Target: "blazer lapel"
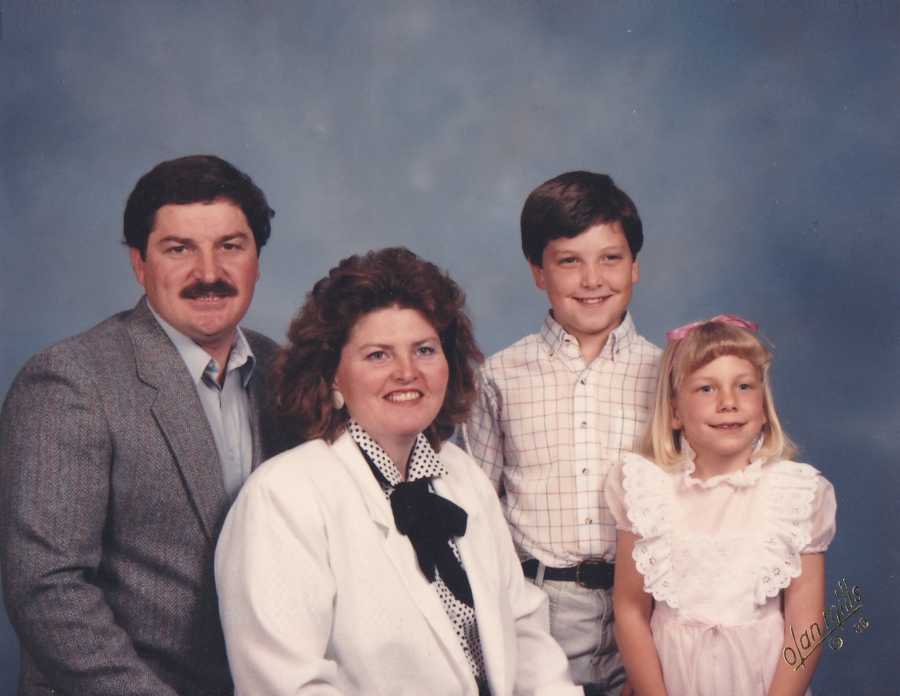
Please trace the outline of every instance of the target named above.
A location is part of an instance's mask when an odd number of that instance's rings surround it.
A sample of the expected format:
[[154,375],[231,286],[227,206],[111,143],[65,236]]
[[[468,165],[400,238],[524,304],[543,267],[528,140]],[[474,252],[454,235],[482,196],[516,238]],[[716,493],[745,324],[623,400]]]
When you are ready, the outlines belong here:
[[482,525],[489,525],[489,520],[482,514],[481,507],[472,487],[451,474],[448,478],[435,480],[435,491],[466,510],[468,517],[466,534],[457,540],[457,545],[473,593],[474,605],[485,665],[492,694],[512,693],[506,684],[506,647],[504,643],[503,622],[497,599],[497,593],[504,590],[489,580],[496,573],[486,568],[485,562],[496,557],[497,550],[492,542],[488,548],[482,541],[493,542],[492,535],[480,533]]
[[389,502],[351,436],[345,432],[335,441],[333,448],[346,467],[357,486],[373,520],[385,533],[385,551],[395,567],[408,595],[427,621],[449,659],[462,684],[474,683],[468,664],[452,625],[435,590],[424,576],[418,566],[413,548],[408,539],[396,530]]
[[216,445],[197,392],[186,366],[175,348],[149,310],[144,297],[129,318],[129,331],[133,342],[137,369],[140,379],[158,391],[151,410],[170,447],[196,511],[210,540],[215,538],[229,504],[225,490]]

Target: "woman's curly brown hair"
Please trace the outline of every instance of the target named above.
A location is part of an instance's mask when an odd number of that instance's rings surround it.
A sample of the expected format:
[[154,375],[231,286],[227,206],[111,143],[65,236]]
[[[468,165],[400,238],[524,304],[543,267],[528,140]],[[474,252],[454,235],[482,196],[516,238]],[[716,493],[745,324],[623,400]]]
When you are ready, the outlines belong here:
[[419,311],[438,333],[449,368],[447,392],[442,408],[424,433],[435,450],[451,436],[456,425],[464,421],[475,398],[475,367],[484,359],[474,339],[471,323],[465,311],[465,295],[457,284],[435,265],[422,259],[406,248],[394,247],[345,258],[314,286],[289,327],[288,345],[281,350],[274,369],[275,408],[283,433],[292,444],[321,437],[332,443],[341,433],[348,419],[347,410],[333,407],[331,393],[342,349],[357,321],[371,312],[393,306]]

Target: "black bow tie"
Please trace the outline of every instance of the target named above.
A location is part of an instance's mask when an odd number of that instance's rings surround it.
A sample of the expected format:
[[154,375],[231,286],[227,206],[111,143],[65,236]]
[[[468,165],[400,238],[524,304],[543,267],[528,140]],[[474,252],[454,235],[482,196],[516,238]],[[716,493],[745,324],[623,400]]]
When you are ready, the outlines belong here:
[[457,599],[469,606],[473,606],[472,592],[465,572],[449,545],[450,539],[464,535],[467,527],[467,513],[461,507],[429,490],[429,480],[424,478],[410,483],[400,483],[389,496],[396,526],[401,534],[408,536],[413,546],[420,568],[430,582],[435,581],[435,567],[444,582]]

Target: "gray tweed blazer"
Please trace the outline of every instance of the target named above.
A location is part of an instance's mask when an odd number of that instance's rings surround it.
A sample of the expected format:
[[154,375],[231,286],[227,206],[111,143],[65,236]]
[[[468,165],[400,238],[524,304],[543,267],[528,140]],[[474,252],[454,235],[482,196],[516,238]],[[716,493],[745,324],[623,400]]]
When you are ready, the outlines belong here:
[[[186,366],[142,299],[134,309],[114,316],[86,332],[40,352],[28,361],[12,385],[0,415],[0,553],[6,607],[21,644],[20,696],[55,694],[103,696],[220,696],[233,693],[220,625],[213,576],[213,548],[229,505],[214,440]],[[244,331],[258,360],[250,391],[253,467],[279,450],[263,394],[277,346],[263,335]]]

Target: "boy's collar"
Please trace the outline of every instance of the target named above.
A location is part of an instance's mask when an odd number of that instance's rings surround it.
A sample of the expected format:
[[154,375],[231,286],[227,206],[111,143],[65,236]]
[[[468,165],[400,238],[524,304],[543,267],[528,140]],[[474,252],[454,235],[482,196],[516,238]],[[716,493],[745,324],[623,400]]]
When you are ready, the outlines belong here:
[[[540,334],[546,345],[551,357],[558,354],[567,358],[581,358],[581,354],[578,339],[566,331],[562,325],[557,322],[549,310],[543,324]],[[630,312],[626,312],[624,319],[610,335],[598,357],[604,357],[611,360],[615,360],[615,355],[630,343],[637,334]]]

